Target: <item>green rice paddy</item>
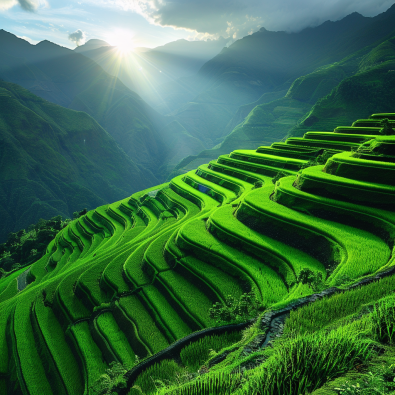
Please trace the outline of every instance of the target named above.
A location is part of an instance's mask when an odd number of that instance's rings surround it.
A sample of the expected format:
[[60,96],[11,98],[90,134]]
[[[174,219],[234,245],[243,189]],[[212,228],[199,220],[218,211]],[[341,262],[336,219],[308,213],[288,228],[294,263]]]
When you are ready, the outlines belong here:
[[[174,342],[197,331],[218,325],[208,312],[214,303],[223,303],[230,294],[239,299],[246,292],[253,291],[264,309],[314,293],[310,287],[299,282],[299,274],[305,268],[322,277],[322,289],[352,283],[394,265],[395,212],[395,136],[378,136],[378,121],[384,117],[395,119],[395,114],[376,114],[369,120],[358,120],[353,126],[339,127],[333,132],[310,131],[302,138],[295,138],[255,150],[237,150],[159,186],[137,193],[118,202],[102,206],[71,222],[48,247],[46,255],[30,267],[27,288],[18,290],[19,271],[0,280],[0,392],[28,395],[93,395],[92,385],[114,361],[130,369],[139,360],[143,360],[165,349]],[[368,361],[372,342],[347,333],[344,328],[330,334],[315,333],[351,315],[365,311],[366,306],[389,294],[394,288],[394,279],[390,277],[361,288],[318,301],[293,312],[287,321],[285,333],[288,342],[266,354],[261,350],[257,362],[245,375],[234,369],[236,360],[248,362],[242,351],[231,362],[232,369],[226,367],[234,348],[255,338],[242,337],[239,332],[207,336],[184,347],[176,359],[165,359],[147,368],[134,383],[146,393],[211,394],[249,394],[260,386],[263,394],[288,394],[320,388],[325,382],[316,379],[317,374],[332,378],[349,370],[357,361]],[[223,370],[215,369],[198,379],[193,375],[216,353],[226,348],[230,356],[222,364]],[[303,357],[305,361],[325,351],[326,346],[331,349],[327,363],[310,363],[297,372],[288,364]],[[323,149],[333,154],[324,165],[310,166]],[[274,185],[272,180],[279,172],[283,175]],[[376,310],[376,324],[383,314]],[[347,358],[340,360],[341,353],[349,353]],[[138,393],[137,389],[129,388],[131,394]]]

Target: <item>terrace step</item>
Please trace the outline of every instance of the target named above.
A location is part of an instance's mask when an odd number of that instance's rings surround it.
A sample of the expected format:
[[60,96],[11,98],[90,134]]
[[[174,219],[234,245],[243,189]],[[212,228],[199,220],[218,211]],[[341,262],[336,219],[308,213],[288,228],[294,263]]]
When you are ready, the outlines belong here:
[[296,171],[294,170],[285,169],[284,167],[276,167],[267,165],[263,165],[247,162],[240,160],[231,158],[227,155],[222,155],[217,159],[217,163],[225,165],[232,168],[239,169],[254,173],[258,175],[266,176],[270,180],[280,172],[287,174],[296,174]]
[[[297,244],[299,249],[308,251],[321,262],[339,262],[331,277],[331,285],[335,285],[337,277],[343,275],[354,277],[359,277],[377,270],[388,262],[390,255],[389,249],[384,247],[381,239],[365,231],[331,221],[310,216],[279,204],[271,200],[272,189],[263,187],[248,194],[237,211],[237,218],[246,223],[260,232],[293,245]],[[369,248],[368,252],[360,247],[369,239]],[[341,259],[335,258],[340,253]],[[325,256],[319,254],[325,251]],[[331,257],[329,261],[324,257]],[[369,262],[368,268],[365,262]]]
[[324,166],[314,166],[305,169],[299,174],[295,182],[296,187],[304,191],[323,196],[370,206],[375,206],[379,208],[391,210],[395,207],[395,186],[370,182],[354,180],[329,174],[323,172]]
[[362,124],[366,124],[362,122],[361,121],[361,126],[360,126],[355,123],[354,122],[352,126],[341,126],[337,127],[334,129],[334,133],[342,133],[353,134],[374,135],[379,135],[380,133],[381,127],[376,127],[377,123],[378,122],[373,122],[372,121],[371,126],[362,126]]
[[242,160],[241,161],[254,163],[282,169],[294,171],[298,171],[301,166],[308,162],[302,159],[286,158],[280,156],[264,154],[257,153],[256,151],[244,150],[235,150],[228,156],[232,159]]
[[215,211],[210,217],[207,223],[207,229],[214,235],[222,241],[247,253],[254,256],[279,273],[285,283],[289,286],[295,283],[302,269],[308,268],[315,272],[322,272],[324,280],[326,275],[325,269],[321,263],[309,255],[301,251],[286,244],[257,232],[240,222],[233,214],[234,210],[230,207],[224,207]]
[[[196,220],[190,222],[182,227],[177,236],[176,243],[179,248],[189,254],[192,253],[200,259],[218,267],[233,277],[238,276],[240,280],[249,283],[250,290],[253,290],[261,299],[265,304],[269,304],[277,300],[287,292],[286,286],[276,272],[269,268],[263,265],[261,261],[235,248],[233,248],[218,240],[206,230],[205,223],[203,220]],[[272,295],[266,295],[268,289],[274,290]]]
[[388,185],[392,186],[394,184],[395,176],[395,163],[385,162],[372,160],[362,159],[354,157],[352,153],[341,153],[329,158],[323,170],[325,173],[340,177],[348,178],[354,180]]
[[358,149],[359,143],[332,141],[312,139],[296,138],[288,138],[286,141],[287,144],[291,144],[295,146],[303,146],[312,148],[316,148],[333,149],[343,151],[351,151],[354,147],[354,149]]
[[342,143],[355,143],[360,144],[369,141],[375,137],[371,135],[357,134],[345,133],[341,133],[338,131],[336,132],[309,132],[305,133],[303,139],[314,140],[322,140],[332,142],[332,141]]

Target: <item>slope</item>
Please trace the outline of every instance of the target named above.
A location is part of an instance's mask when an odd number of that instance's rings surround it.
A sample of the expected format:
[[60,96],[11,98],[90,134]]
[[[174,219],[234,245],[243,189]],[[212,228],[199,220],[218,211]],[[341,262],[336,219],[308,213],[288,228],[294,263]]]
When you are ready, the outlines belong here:
[[[1,29],[0,34],[0,78],[21,85],[39,96],[56,104],[79,111],[84,111],[96,119],[125,151],[133,161],[151,171],[158,180],[164,177],[161,168],[167,166],[169,161],[177,162],[190,152],[197,152],[204,147],[198,140],[190,135],[184,128],[172,127],[174,118],[161,116],[143,101],[139,95],[129,89],[115,77],[109,75],[94,61],[80,54],[47,41],[32,45]],[[185,148],[185,152],[174,150],[167,140],[176,141],[178,148]]]
[[[358,280],[392,267],[395,229],[393,172],[394,168],[394,135],[383,135],[381,128],[373,128],[363,134],[359,127],[349,127],[341,132],[313,132],[254,150],[236,150],[164,184],[144,190],[120,201],[102,206],[73,221],[49,244],[46,255],[31,266],[28,276],[28,286],[20,292],[15,288],[15,278],[6,284],[0,296],[0,351],[5,357],[0,362],[0,385],[11,393],[36,394],[57,394],[92,393],[91,386],[114,360],[130,368],[136,361],[136,355],[143,360],[145,369],[155,363],[155,356],[179,339],[201,330],[200,338],[216,323],[208,311],[214,302],[224,303],[231,294],[237,299],[246,292],[253,291],[263,310],[279,304],[286,305],[312,293],[311,288],[299,278],[305,269],[322,278],[321,287],[327,288]],[[395,117],[394,113],[372,115],[372,123]]]
[[17,85],[0,81],[1,96],[0,117],[0,154],[1,222],[0,239],[4,240],[8,232],[18,230],[36,222],[41,218],[47,218],[57,215],[71,218],[73,211],[86,207],[92,208],[150,185],[156,181],[155,177],[142,167],[133,163],[118,146],[112,137],[104,130],[88,114],[66,109],[60,106],[49,103]]
[[[203,66],[193,80],[199,90],[195,97],[172,113],[192,135],[197,131],[204,133],[210,129],[211,148],[222,141],[237,124],[231,119],[240,106],[255,102],[266,93],[288,89],[291,83],[298,77],[309,74],[318,68],[336,62],[370,45],[376,45],[394,34],[394,18],[395,6],[384,13],[372,18],[365,17],[356,13],[351,14],[339,21],[333,22],[328,21],[317,27],[309,28],[297,33],[275,32],[268,31],[263,28],[259,31],[235,42]],[[327,87],[323,86],[317,91],[316,100],[329,92],[327,88],[336,86],[329,83]]]

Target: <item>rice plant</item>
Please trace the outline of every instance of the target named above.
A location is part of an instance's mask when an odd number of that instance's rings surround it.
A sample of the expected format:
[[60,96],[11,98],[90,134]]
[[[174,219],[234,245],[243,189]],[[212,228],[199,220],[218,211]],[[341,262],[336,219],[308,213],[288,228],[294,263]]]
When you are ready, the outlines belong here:
[[221,350],[221,349],[239,341],[241,338],[241,332],[232,332],[230,333],[226,332],[225,334],[219,335],[207,336],[198,340],[198,341],[192,343],[182,349],[180,356],[182,363],[188,367],[190,371],[197,371],[201,366],[209,357],[212,351],[217,352]]
[[373,326],[373,332],[376,339],[382,343],[386,343],[393,344],[395,340],[395,301],[394,297],[390,297],[392,298],[387,298],[374,305],[371,315]]
[[300,334],[316,331],[328,325],[341,318],[358,312],[361,308],[363,304],[367,304],[379,299],[393,292],[395,285],[395,276],[390,276],[361,287],[343,293],[339,293],[329,297],[326,297],[313,303],[304,306],[296,310],[292,310],[289,317],[286,321],[284,333],[296,332]]
[[[135,387],[139,387],[144,394],[148,394],[155,393],[158,389],[163,388],[167,386],[172,382],[176,382],[180,380],[186,373],[186,371],[178,365],[175,361],[171,360],[164,360],[151,366],[140,374],[134,384]],[[132,394],[137,394],[138,390],[135,388],[128,393]]]
[[345,373],[359,363],[363,363],[371,356],[373,341],[369,339],[361,339],[357,333],[348,331],[343,328],[339,329],[328,334],[319,332],[312,335],[296,336],[283,342],[274,347],[265,363],[254,369],[246,375],[246,383],[236,394],[285,395],[303,394],[307,391],[312,391],[323,385],[326,381]]

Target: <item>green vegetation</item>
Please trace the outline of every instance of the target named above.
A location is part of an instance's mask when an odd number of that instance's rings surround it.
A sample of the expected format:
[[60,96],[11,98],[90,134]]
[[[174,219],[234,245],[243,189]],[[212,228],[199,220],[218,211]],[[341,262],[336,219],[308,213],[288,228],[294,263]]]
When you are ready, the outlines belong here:
[[217,302],[213,306],[209,311],[211,318],[217,319],[217,323],[221,323],[242,321],[246,321],[250,318],[255,317],[261,307],[259,300],[256,295],[252,292],[248,293],[244,293],[237,301],[232,295],[227,296],[224,303]]
[[[348,291],[346,286],[394,266],[393,250],[395,233],[392,175],[395,136],[389,135],[368,135],[356,133],[350,127],[340,132],[311,132],[304,137],[253,150],[236,150],[167,183],[137,193],[118,202],[76,212],[74,220],[65,222],[58,217],[48,221],[42,220],[27,233],[13,234],[3,247],[16,254],[20,245],[44,230],[53,237],[38,260],[0,279],[0,351],[10,363],[0,362],[0,379],[10,393],[37,394],[44,388],[46,394],[66,395],[122,392],[156,394],[252,394],[283,395],[318,391],[328,385],[343,386],[338,380],[359,365],[367,366],[378,357],[377,349],[391,349],[395,336],[392,293],[394,275]],[[263,327],[263,315],[333,286],[343,287],[345,291],[291,311],[282,335],[281,318]],[[123,373],[140,363],[136,380],[127,381]],[[343,152],[326,147],[353,144],[357,149]],[[376,114],[374,119],[391,119],[391,114]],[[214,327],[196,337],[192,333]],[[224,329],[216,327],[237,322]],[[186,343],[174,343],[184,338]],[[313,141],[314,147],[304,145]]]
[[[42,99],[17,85],[0,80],[0,119],[1,163],[0,178],[1,188],[0,205],[1,209],[0,242],[4,242],[9,232],[15,232],[37,222],[41,218],[47,219],[60,215],[65,218],[70,218],[75,210],[85,207],[89,209],[120,199],[135,191],[146,188],[156,182],[156,178],[146,169],[138,167],[118,146],[114,139],[92,118],[86,113],[68,109]],[[44,90],[38,92],[48,92]]]
[[205,362],[211,357],[223,349],[236,343],[241,340],[241,336],[240,332],[233,332],[220,335],[207,336],[183,348],[180,354],[181,363],[188,367],[189,370],[194,372],[200,370],[204,362]]
[[[60,215],[47,220],[41,219],[35,224],[30,225],[27,230],[23,229],[15,233],[11,232],[8,236],[6,243],[0,244],[0,278],[9,276],[13,273],[20,270],[21,268],[29,265],[41,258],[46,252],[48,244],[52,241],[61,229],[65,228],[71,219],[63,219]],[[56,253],[62,254],[60,250]]]

